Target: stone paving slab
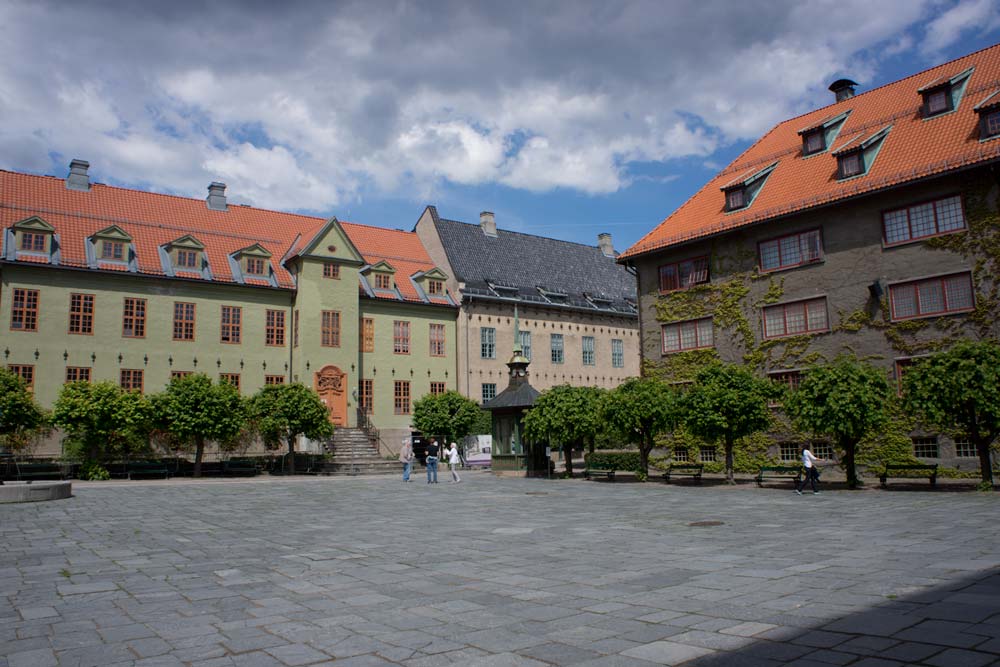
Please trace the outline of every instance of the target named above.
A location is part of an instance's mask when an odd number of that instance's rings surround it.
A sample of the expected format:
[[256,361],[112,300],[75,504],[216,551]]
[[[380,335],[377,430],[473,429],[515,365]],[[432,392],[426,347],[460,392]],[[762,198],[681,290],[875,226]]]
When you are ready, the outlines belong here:
[[[478,665],[482,667],[704,665],[762,667],[781,664],[870,666],[887,665],[957,666],[1000,665],[1000,532],[995,529],[997,494],[830,490],[817,497],[798,497],[784,489],[710,485],[697,487],[502,478],[473,471],[458,485],[408,485],[391,478],[303,478],[74,484],[75,497],[50,503],[0,506],[0,667],[229,667]],[[690,525],[708,520],[724,522],[713,526]]]

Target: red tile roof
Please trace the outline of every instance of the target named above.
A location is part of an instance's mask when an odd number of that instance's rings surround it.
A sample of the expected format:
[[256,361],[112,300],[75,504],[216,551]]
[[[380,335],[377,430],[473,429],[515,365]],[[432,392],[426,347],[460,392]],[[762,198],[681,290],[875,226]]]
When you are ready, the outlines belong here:
[[[1000,158],[1000,140],[980,142],[977,130],[978,117],[973,108],[1000,86],[1000,45],[995,45],[964,57],[783,122],[773,128],[655,228],[622,254],[621,261],[700,238],[713,235],[855,196],[881,190],[951,170]],[[821,121],[851,110],[831,150],[839,150],[852,140],[865,140],[887,126],[892,126],[867,174],[838,182],[836,160],[830,151],[802,158],[800,129],[818,126]],[[957,110],[926,121],[921,115],[922,97],[917,91],[935,82],[945,81],[974,66]],[[721,187],[738,180],[739,175],[775,162],[779,162],[749,208],[727,214]]]

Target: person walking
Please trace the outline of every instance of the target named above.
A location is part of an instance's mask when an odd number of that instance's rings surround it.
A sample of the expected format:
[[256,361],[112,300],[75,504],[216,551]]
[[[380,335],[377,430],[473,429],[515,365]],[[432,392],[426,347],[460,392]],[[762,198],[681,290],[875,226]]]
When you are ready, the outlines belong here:
[[452,483],[460,483],[461,479],[457,471],[457,466],[461,463],[460,455],[458,451],[456,443],[452,442],[447,453],[449,458],[448,459],[450,469],[452,477]]
[[403,445],[399,455],[399,460],[403,465],[403,482],[411,482],[410,478],[414,457],[413,447],[410,438],[403,439]]
[[808,442],[802,445],[801,457],[803,466],[805,470],[805,474],[796,484],[795,493],[801,495],[807,481],[810,483],[814,496],[819,494],[818,488],[819,474],[816,464],[822,459],[815,457],[809,448]]
[[426,450],[427,455],[426,458],[427,484],[438,483],[437,477],[438,463],[439,446],[436,439],[432,439]]

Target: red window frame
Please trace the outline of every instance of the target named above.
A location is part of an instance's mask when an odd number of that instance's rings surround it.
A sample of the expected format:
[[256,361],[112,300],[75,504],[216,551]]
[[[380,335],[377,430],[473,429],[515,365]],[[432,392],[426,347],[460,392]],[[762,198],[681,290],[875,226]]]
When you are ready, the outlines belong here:
[[444,291],[444,286],[443,281],[437,280],[428,280],[428,288],[427,293],[430,295],[443,295]]
[[65,383],[81,381],[91,382],[92,371],[91,367],[82,367],[66,366]]
[[375,289],[383,289],[388,290],[392,289],[391,284],[391,276],[387,274],[375,274]]
[[321,346],[326,347],[340,347],[341,325],[340,311],[325,310],[321,314]]
[[789,371],[780,371],[772,372],[768,374],[769,379],[776,384],[787,388],[792,391],[798,389],[803,378],[802,372],[798,370],[793,370]]
[[281,310],[266,309],[265,346],[270,346],[283,347],[285,344],[285,312]]
[[144,393],[144,373],[143,369],[120,369],[120,386],[127,391],[137,391],[140,393]]
[[39,307],[39,290],[14,288],[12,292],[11,314],[10,329],[14,331],[36,332],[38,327]]
[[446,355],[446,341],[445,324],[429,323],[429,336],[430,346],[429,355],[435,357],[442,357]]
[[324,262],[323,267],[323,277],[329,279],[340,279],[340,265],[330,262]]
[[241,344],[242,328],[242,307],[238,306],[234,306],[222,305],[220,315],[220,342],[224,344]]
[[[671,354],[684,351],[698,349],[706,349],[714,347],[714,322],[711,326],[712,330],[710,341],[706,342],[700,340],[699,331],[699,324],[707,320],[711,323],[712,318],[708,317],[661,325],[661,354]],[[683,327],[694,327],[695,337],[695,346],[684,347],[682,333]],[[678,345],[676,349],[667,349],[666,342],[668,331],[672,334],[676,330],[677,341]]]
[[101,259],[106,259],[116,261],[123,261],[125,256],[124,251],[124,242],[120,241],[113,241],[103,240],[101,247]]
[[219,382],[227,382],[235,387],[239,391],[241,388],[241,373],[220,373],[219,378]]
[[264,375],[264,382],[265,386],[276,385],[281,385],[285,384],[285,375]]
[[[917,202],[902,207],[882,210],[882,237],[883,247],[894,247],[913,243],[925,239],[948,235],[966,231],[968,227],[964,198],[960,193]],[[955,198],[959,199],[959,206],[962,216],[963,227],[941,231],[938,214],[938,203],[947,201]],[[914,237],[911,216],[911,210],[930,204],[933,214],[935,232]],[[904,210],[907,215],[907,225],[908,237],[902,240],[890,242],[887,237],[886,217],[890,215]]]
[[176,378],[182,378],[187,377],[195,373],[192,371],[185,371],[171,371],[170,376],[171,381]]
[[362,352],[375,352],[375,323],[373,318],[363,318],[362,321],[361,342]]
[[[767,306],[762,309],[762,320],[763,338],[768,339],[781,338],[791,336],[824,333],[830,331],[829,313],[825,296]],[[822,302],[825,323],[824,328],[810,329],[808,304]],[[783,316],[783,333],[777,334],[769,334],[767,324],[767,312],[781,308]],[[790,310],[802,308],[805,325],[805,330],[788,333],[788,314]]]
[[28,390],[33,393],[34,387],[34,380],[35,376],[34,369],[34,365],[24,364],[9,364],[7,367],[10,372],[16,375],[24,380]]
[[[678,262],[662,265],[658,269],[659,292],[663,293],[686,289],[696,285],[710,282],[709,257],[707,255],[683,260]],[[687,284],[680,284],[685,266],[687,270]],[[692,278],[703,273],[704,279],[692,281]]]
[[177,250],[177,266],[184,268],[197,268],[197,251],[193,250]]
[[446,382],[439,382],[431,381],[430,384],[430,394],[435,396],[442,394],[446,392]]
[[262,258],[248,257],[246,260],[246,273],[249,275],[264,275],[265,271],[265,260]]
[[173,335],[173,340],[178,341],[195,341],[195,334],[196,304],[189,302],[174,302]]
[[71,293],[70,298],[69,323],[68,333],[72,334],[87,335],[93,335],[94,303],[94,294]]
[[410,395],[410,381],[394,381],[394,414],[402,415],[403,414],[410,414],[411,410]]
[[393,326],[394,354],[410,354],[410,322],[395,320]]
[[[976,297],[971,272],[961,272],[952,274],[892,284],[889,288],[889,300],[892,320],[896,321],[970,312],[975,309]],[[971,302],[970,306],[959,308],[949,308],[948,301],[948,293],[945,285],[945,281],[960,276],[966,276]],[[941,282],[942,301],[944,310],[921,312],[919,286],[935,282]],[[914,300],[916,311],[914,315],[896,316],[896,296],[904,289],[914,289]]]
[[20,250],[32,252],[45,252],[45,247],[47,234],[30,232],[21,232],[21,239]]
[[362,379],[360,382],[358,403],[359,407],[365,414],[373,414],[373,399],[374,395],[373,390],[373,379]]
[[[147,306],[147,300],[142,298],[134,298],[124,297],[123,307],[122,336],[126,338],[145,338],[145,329]],[[131,333],[127,332],[131,329]]]
[[[768,273],[811,264],[823,261],[824,257],[824,246],[821,228],[815,228],[777,237],[769,238],[758,242],[758,265],[761,273]],[[815,258],[805,259],[795,263],[785,263],[781,253],[782,241],[792,238],[798,238],[799,255],[804,258],[803,247],[808,248],[808,242],[804,247],[803,242],[805,238],[814,234],[818,239],[818,253]],[[771,243],[776,244],[778,260],[778,266],[765,268],[763,260],[763,246]]]

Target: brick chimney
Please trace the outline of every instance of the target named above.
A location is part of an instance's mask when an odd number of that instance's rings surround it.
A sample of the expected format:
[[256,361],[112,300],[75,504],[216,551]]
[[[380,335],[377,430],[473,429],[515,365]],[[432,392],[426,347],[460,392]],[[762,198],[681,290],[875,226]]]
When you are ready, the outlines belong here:
[[226,184],[219,182],[212,182],[208,187],[209,194],[206,200],[207,206],[210,210],[224,211],[228,211],[225,194]]
[[612,242],[612,238],[610,233],[600,233],[598,236],[598,246],[604,256],[611,258],[615,258],[615,253]]
[[72,190],[85,191],[89,191],[90,187],[89,176],[88,177],[89,162],[79,159],[73,159],[70,164],[70,171],[66,179],[66,188]]
[[494,212],[484,211],[480,213],[480,226],[484,234],[489,237],[496,238],[497,236],[497,231],[494,214]]

